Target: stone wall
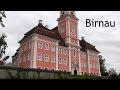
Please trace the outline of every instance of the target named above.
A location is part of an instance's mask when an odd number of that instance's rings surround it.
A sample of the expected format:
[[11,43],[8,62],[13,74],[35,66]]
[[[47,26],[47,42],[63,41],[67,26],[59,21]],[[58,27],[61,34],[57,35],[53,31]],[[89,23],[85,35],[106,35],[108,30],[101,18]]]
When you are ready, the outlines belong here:
[[20,68],[5,66],[0,66],[0,79],[60,79],[61,77],[64,78],[62,77],[67,78],[69,78],[66,76],[70,76],[70,72],[55,71],[43,70],[39,69],[35,69],[31,68],[33,69],[28,68],[30,69]]

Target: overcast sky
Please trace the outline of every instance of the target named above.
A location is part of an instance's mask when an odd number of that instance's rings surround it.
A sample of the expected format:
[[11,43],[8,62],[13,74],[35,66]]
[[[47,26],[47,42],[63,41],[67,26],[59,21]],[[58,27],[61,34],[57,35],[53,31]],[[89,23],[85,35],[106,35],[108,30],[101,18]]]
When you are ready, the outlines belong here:
[[[81,37],[84,37],[86,41],[96,46],[96,48],[102,53],[100,53],[106,60],[106,66],[109,71],[110,68],[114,68],[117,72],[120,72],[120,33],[120,12],[116,11],[76,11],[76,15],[79,19],[78,29],[79,31],[79,39],[81,39]],[[43,25],[48,25],[50,29],[55,27],[56,25],[57,27],[57,20],[59,16],[59,11],[6,11],[6,14],[7,18],[3,20],[6,28],[0,27],[0,34],[4,32],[7,36],[6,40],[8,44],[8,47],[5,54],[10,56],[9,61],[12,61],[11,56],[13,56],[16,51],[17,48],[18,50],[19,45],[18,41],[22,39],[25,33],[34,27],[38,24],[38,20],[43,20]],[[110,28],[112,27],[95,27],[97,28],[91,27],[86,27],[86,19],[91,19],[105,21],[115,21],[115,25],[117,26]]]

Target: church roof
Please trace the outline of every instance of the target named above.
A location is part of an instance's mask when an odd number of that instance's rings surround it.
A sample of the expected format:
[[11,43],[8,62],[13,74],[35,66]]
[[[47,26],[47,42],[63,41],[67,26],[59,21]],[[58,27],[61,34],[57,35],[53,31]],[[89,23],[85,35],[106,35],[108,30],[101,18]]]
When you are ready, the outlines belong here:
[[[35,33],[46,36],[51,38],[56,39],[60,41],[59,44],[59,45],[67,47],[67,46],[61,36],[58,31],[58,26],[52,29],[51,30],[42,25],[42,23],[39,23],[38,26],[35,27],[26,33],[23,35],[25,35],[22,40],[19,41],[19,43],[27,37],[32,34]],[[100,52],[95,48],[96,47],[91,44],[87,42],[83,39],[81,40],[79,40],[79,41],[81,48],[82,46],[81,51],[85,51],[85,53],[87,49],[97,52]]]
[[46,36],[51,38],[56,39],[60,41],[59,44],[59,45],[64,46],[66,46],[65,42],[63,40],[58,31],[58,26],[52,29],[51,30],[47,28],[40,23],[39,22],[38,26],[35,27],[26,33],[23,35],[25,35],[22,40],[19,41],[19,43],[24,39],[30,35],[34,33],[35,33]]
[[81,48],[82,46],[81,51],[85,51],[85,53],[87,49],[100,53],[95,47],[95,46],[87,42],[83,39],[81,40],[79,40],[79,41]]

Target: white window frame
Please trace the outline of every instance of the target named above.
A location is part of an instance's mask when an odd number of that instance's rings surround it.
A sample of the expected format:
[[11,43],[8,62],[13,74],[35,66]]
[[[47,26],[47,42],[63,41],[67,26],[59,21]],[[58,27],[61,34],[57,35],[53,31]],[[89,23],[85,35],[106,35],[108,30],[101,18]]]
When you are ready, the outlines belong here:
[[67,59],[63,59],[63,64],[66,65],[67,65]]
[[58,61],[59,64],[62,64],[62,58],[59,58]]
[[[37,54],[37,59],[38,61],[42,61],[42,54],[40,53]],[[39,57],[39,55],[40,55],[40,56]]]
[[55,63],[55,56],[51,56],[51,62],[54,63]]
[[92,66],[92,63],[90,63],[90,68],[94,68]]
[[84,65],[82,61],[81,63],[81,67],[84,67]]
[[85,61],[84,63],[84,67],[87,67],[87,63]]
[[64,51],[64,55],[67,55],[67,49],[64,49],[63,53]]
[[86,58],[86,54],[84,52],[83,57],[84,58]]
[[28,57],[27,58],[29,62],[31,58],[31,54],[29,53],[28,53]]
[[[49,50],[49,45],[48,43],[45,43],[45,50]],[[46,46],[47,44],[48,46]]]
[[93,64],[93,68],[96,68],[96,64]]
[[43,48],[43,42],[39,41],[38,42],[38,48],[41,49]]
[[55,52],[55,46],[53,45],[51,45],[51,51]]
[[96,64],[96,68],[99,68],[98,64]]
[[[44,56],[44,60],[45,62],[49,62],[49,57],[46,53]],[[46,59],[47,59],[47,60],[46,61]]]
[[58,51],[60,55],[61,53],[62,55],[62,48],[59,47]]

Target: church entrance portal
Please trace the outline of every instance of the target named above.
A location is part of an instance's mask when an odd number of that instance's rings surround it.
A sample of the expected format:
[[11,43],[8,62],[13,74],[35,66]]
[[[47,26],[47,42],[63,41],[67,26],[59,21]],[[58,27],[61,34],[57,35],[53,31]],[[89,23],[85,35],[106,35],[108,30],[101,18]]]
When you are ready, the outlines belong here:
[[77,75],[77,70],[74,70],[74,75]]

